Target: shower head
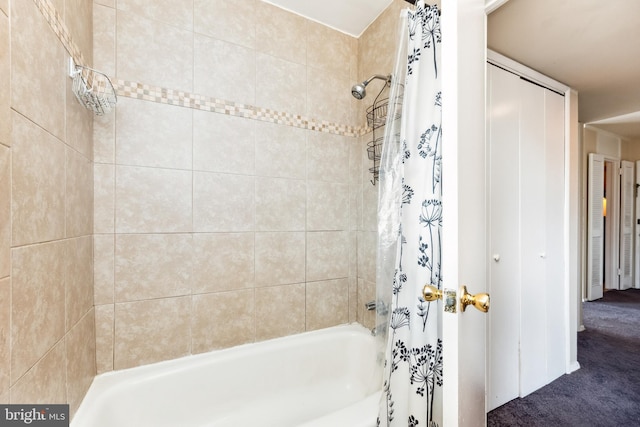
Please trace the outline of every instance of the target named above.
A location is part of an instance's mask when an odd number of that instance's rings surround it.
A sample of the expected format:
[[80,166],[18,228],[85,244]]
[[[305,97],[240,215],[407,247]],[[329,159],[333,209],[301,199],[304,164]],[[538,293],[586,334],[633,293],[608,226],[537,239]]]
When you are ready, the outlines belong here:
[[385,80],[386,85],[390,85],[391,81],[391,75],[384,76],[382,75],[374,75],[362,82],[354,85],[351,90],[353,95],[356,99],[361,100],[366,97],[366,87],[372,80],[377,79]]
[[358,83],[353,86],[351,90],[352,94],[356,99],[361,100],[366,96],[366,85],[363,81],[362,83]]

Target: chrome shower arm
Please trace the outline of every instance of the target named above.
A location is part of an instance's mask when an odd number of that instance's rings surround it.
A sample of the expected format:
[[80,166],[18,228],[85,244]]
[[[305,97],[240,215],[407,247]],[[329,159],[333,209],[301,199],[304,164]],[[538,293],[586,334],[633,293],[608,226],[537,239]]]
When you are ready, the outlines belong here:
[[372,80],[377,79],[384,80],[388,84],[392,83],[391,82],[391,74],[384,76],[385,75],[376,74],[365,80],[362,84],[365,86],[367,86]]
[[366,95],[366,87],[369,83],[375,79],[385,80],[385,86],[390,86],[392,77],[391,74],[384,76],[385,75],[376,74],[362,82],[357,84],[352,87],[352,94],[355,98],[359,100],[363,99]]

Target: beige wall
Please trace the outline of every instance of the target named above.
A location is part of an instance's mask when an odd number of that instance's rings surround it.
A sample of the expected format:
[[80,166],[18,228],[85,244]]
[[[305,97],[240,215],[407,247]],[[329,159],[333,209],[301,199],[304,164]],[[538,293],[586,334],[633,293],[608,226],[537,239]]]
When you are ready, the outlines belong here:
[[621,143],[621,154],[622,160],[634,161],[640,160],[640,141],[636,140],[629,140],[623,139]]
[[[304,127],[305,119],[332,123],[342,130],[360,123],[349,88],[357,80],[358,40],[257,0],[237,2],[204,0],[177,4],[173,10],[143,7],[143,1],[114,1],[95,1],[94,8],[96,66],[118,79],[216,98],[233,108],[239,104],[265,110],[267,118],[255,119],[176,106],[121,96],[115,114],[96,120],[94,132],[95,162],[95,290],[98,372],[103,372],[355,321],[357,316],[356,243],[360,221],[361,156],[357,139],[346,132],[320,132]],[[287,115],[290,124],[270,123],[277,115]]]
[[[94,330],[92,240],[93,215],[92,152],[92,115],[77,103],[70,90],[70,80],[67,76],[69,54],[32,0],[1,0],[0,6],[0,192],[0,403],[69,403],[73,414],[95,375],[95,334]],[[72,38],[83,51],[85,60],[91,61],[91,0],[68,0],[52,2],[60,16],[64,16]]]

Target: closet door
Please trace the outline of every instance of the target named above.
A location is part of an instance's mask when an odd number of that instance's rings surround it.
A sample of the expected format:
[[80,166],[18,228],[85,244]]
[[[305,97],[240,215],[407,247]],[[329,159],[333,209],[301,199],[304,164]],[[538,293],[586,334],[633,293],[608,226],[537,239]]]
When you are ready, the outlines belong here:
[[546,231],[547,222],[545,189],[547,185],[546,169],[545,118],[545,89],[521,79],[519,91],[521,108],[520,113],[520,209],[521,225],[520,276],[521,280],[520,347],[520,396],[525,396],[546,384],[547,336],[545,304],[548,298],[546,283]]
[[546,288],[545,314],[546,318],[546,382],[548,383],[566,373],[566,328],[560,326],[565,324],[565,309],[566,305],[564,289],[565,248],[564,241],[565,219],[565,188],[563,184],[565,180],[564,121],[564,97],[554,92],[545,89],[545,181],[546,241],[544,259],[546,276],[543,284]]
[[519,308],[520,295],[519,270],[520,225],[519,216],[519,128],[520,108],[518,94],[521,79],[517,76],[494,66],[488,66],[487,106],[488,176],[488,233],[489,237],[488,284],[491,301],[491,308],[488,313],[487,344],[487,411],[491,410],[519,396]]
[[590,152],[588,162],[588,193],[587,226],[587,300],[591,301],[597,299],[602,298],[604,283],[603,279],[604,261],[603,255],[604,241],[603,203],[604,191],[604,156],[592,153]]
[[520,183],[521,247],[521,317],[520,345],[521,351],[520,376],[520,396],[525,396],[554,380],[565,373],[565,322],[564,265],[564,220],[564,184],[565,179],[564,156],[564,96],[522,80],[520,89],[521,103],[520,128]]
[[624,290],[633,287],[633,255],[634,201],[634,166],[633,162],[625,161],[621,161],[620,214],[620,280],[619,289]]
[[545,385],[564,373],[566,360],[564,279],[565,273],[565,222],[564,97],[496,67],[488,66],[487,106],[488,222],[489,231],[488,252],[488,280],[492,303],[488,316],[487,410],[493,409],[519,396],[523,397]]

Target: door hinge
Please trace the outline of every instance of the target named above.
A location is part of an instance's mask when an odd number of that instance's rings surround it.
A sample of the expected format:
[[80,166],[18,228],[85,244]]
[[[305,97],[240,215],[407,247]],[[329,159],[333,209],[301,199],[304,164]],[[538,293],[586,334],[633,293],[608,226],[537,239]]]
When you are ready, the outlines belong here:
[[617,272],[618,276],[621,276],[622,274],[622,273],[621,269],[618,269]]

